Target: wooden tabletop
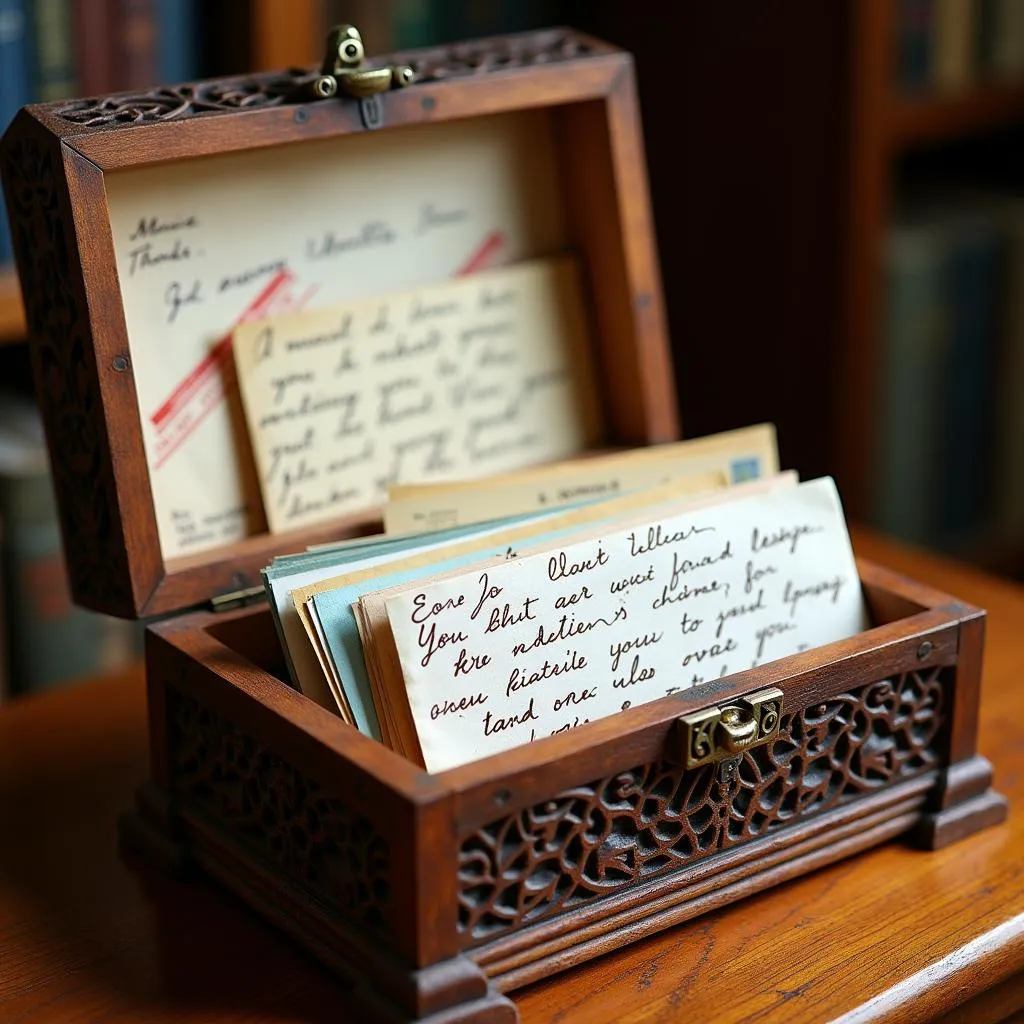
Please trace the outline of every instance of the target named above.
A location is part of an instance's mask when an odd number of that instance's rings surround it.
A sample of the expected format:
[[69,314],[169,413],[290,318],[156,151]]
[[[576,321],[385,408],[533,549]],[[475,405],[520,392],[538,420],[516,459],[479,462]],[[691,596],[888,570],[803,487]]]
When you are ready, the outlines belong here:
[[[922,853],[894,843],[666,932],[514,995],[525,1022],[658,1024],[725,1021],[930,1021],[952,1011],[951,1021],[1002,1021],[1024,1004],[1024,590],[858,533],[858,552],[990,610],[980,749],[995,765],[997,786],[1012,801],[1009,822],[938,853]],[[233,899],[202,879],[180,883],[118,853],[114,823],[145,774],[145,713],[141,669],[0,709],[0,1020],[7,1024],[188,1021],[216,1024],[349,1020],[343,986]]]

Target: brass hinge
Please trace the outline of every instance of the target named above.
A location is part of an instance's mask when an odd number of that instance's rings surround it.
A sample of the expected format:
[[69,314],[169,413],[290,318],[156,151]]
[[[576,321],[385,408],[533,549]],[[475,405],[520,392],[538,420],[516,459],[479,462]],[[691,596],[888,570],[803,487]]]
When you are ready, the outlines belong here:
[[210,610],[214,612],[222,612],[254,604],[266,596],[266,588],[261,585],[242,589],[211,597],[209,602]]
[[731,765],[730,771],[723,771],[722,781],[730,781],[738,767],[739,755],[752,748],[770,741],[777,735],[782,712],[783,692],[776,688],[767,688],[720,706],[714,706],[679,718],[679,728],[682,734],[682,764],[688,769],[715,762]]

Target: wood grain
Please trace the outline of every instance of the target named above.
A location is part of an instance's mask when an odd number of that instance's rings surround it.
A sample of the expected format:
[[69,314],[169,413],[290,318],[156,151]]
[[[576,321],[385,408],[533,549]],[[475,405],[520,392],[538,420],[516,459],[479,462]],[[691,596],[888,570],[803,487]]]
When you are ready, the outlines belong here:
[[[1018,679],[1024,651],[1024,590],[858,533],[857,551],[990,611],[980,731],[982,752],[994,762],[997,786],[1012,799],[1009,822],[932,855],[890,844],[667,932],[513,995],[526,1024],[703,1021],[920,1020],[998,1020],[1024,1005],[1024,986],[1014,977],[1024,970],[1024,775],[1020,768],[1024,734]],[[202,878],[180,883],[117,853],[114,823],[147,773],[144,691],[140,670],[60,694],[31,699],[0,710],[0,934],[0,1019],[30,1024],[56,1021],[153,1022],[353,1021],[350,993],[256,916]]]

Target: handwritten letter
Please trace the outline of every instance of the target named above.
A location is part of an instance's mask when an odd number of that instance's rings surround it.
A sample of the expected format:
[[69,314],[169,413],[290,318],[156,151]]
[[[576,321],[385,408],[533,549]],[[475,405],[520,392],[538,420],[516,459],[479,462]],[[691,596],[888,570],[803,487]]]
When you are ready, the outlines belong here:
[[385,602],[426,767],[438,771],[577,726],[704,682],[851,635],[867,626],[857,572],[835,486],[827,477],[793,488],[691,512],[528,555],[398,593]]
[[479,476],[558,458],[585,447],[591,440],[592,400],[586,361],[582,303],[575,263],[567,257],[531,262],[408,293],[245,325],[234,333],[235,357],[268,520],[272,530],[293,528],[382,504],[392,483]]
[[561,250],[565,243],[552,111],[533,110],[410,127],[400,132],[366,132],[210,156],[188,165],[164,164],[114,172],[105,177],[113,240],[161,548],[164,557],[189,556],[266,530],[233,369],[231,333],[238,324],[432,284]]

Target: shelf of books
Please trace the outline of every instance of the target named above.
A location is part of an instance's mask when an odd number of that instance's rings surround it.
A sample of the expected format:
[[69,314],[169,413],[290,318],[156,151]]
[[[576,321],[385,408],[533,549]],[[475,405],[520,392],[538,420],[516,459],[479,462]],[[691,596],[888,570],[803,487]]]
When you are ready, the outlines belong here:
[[938,142],[1003,126],[1024,117],[1024,3],[1017,0],[903,0],[891,11],[894,46],[896,100],[891,105],[888,129],[889,145],[895,149],[925,143]]
[[1019,82],[976,85],[966,91],[947,95],[902,96],[894,103],[889,122],[889,144],[896,151],[915,145],[944,141],[961,136],[979,133],[1011,124],[1024,118],[1024,81]]
[[875,526],[908,542],[939,549],[1007,574],[1024,571],[1024,361],[1024,163],[1017,157],[1024,134],[1024,1],[909,0],[894,7],[895,75],[887,116],[887,218],[882,222],[877,248],[879,273],[878,362],[875,387],[876,439],[870,456],[873,472],[870,518]]

